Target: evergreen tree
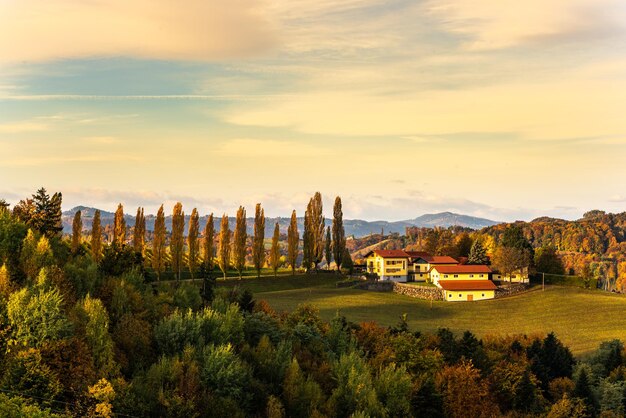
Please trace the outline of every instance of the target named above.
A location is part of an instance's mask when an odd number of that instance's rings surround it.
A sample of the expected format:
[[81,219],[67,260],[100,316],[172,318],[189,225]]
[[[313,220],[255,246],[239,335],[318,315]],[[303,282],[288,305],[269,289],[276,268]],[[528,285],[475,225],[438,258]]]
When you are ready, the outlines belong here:
[[592,412],[592,415],[595,415],[595,411],[597,411],[598,403],[594,393],[591,387],[590,380],[585,367],[583,366],[580,370],[575,386],[572,392],[573,397],[581,399],[584,403],[588,411]]
[[237,212],[235,228],[233,238],[233,264],[239,275],[239,279],[242,279],[242,272],[245,266],[246,256],[246,243],[247,239],[246,224],[246,212],[244,207],[240,206]]
[[255,214],[254,235],[252,253],[254,266],[257,271],[257,277],[260,277],[261,270],[265,263],[265,249],[264,244],[265,222],[264,210],[261,208],[261,204],[259,202],[256,206]]
[[277,275],[277,271],[280,266],[281,262],[280,257],[280,251],[279,242],[280,234],[278,221],[275,226],[270,253],[270,265],[273,270],[275,278]]
[[203,252],[203,261],[205,272],[212,272],[214,265],[213,266],[214,252],[214,225],[213,214],[211,213],[207,218],[207,220],[204,231]]
[[145,222],[144,209],[140,206],[137,211],[133,233],[133,247],[135,252],[143,255],[144,251],[145,243],[145,235],[146,229]]
[[332,260],[332,244],[331,229],[329,225],[326,230],[326,236],[324,244],[325,248],[325,255],[327,267],[327,269],[330,269],[330,265]]
[[170,251],[172,262],[172,268],[178,280],[180,280],[183,261],[184,247],[184,214],[181,203],[177,202],[174,207],[172,217],[172,230],[170,244]]
[[199,217],[198,212],[196,208],[194,208],[191,215],[190,220],[188,234],[188,265],[189,269],[192,279],[196,278],[194,275],[197,268],[198,263],[199,249],[198,243],[199,227]]
[[335,200],[333,211],[332,238],[332,242],[333,254],[338,272],[340,270],[342,261],[346,246],[346,241],[345,232],[343,224],[343,220],[342,203],[341,199],[338,195]]
[[481,265],[485,265],[489,263],[489,259],[486,253],[486,251],[480,239],[476,239],[472,245],[470,251],[468,259],[468,264]]
[[166,241],[166,234],[165,219],[163,205],[161,205],[157,213],[154,229],[154,236],[152,244],[152,256],[151,263],[153,268],[157,275],[157,279],[160,280],[161,273],[165,270]]
[[124,217],[124,213],[122,204],[120,203],[115,213],[114,222],[114,226],[113,245],[120,249],[122,248],[125,243],[126,237],[126,225]]
[[62,212],[61,208],[62,202],[62,193],[54,193],[51,198],[47,193],[46,189],[42,187],[33,196],[32,202],[34,207],[34,212],[29,219],[24,220],[43,234],[49,237],[58,236],[62,231]]
[[82,240],[82,225],[81,212],[80,210],[75,213],[73,220],[72,229],[71,250],[73,254],[77,254]]
[[222,270],[224,279],[226,279],[226,275],[228,270],[230,266],[230,238],[231,234],[230,232],[228,216],[224,214],[221,221],[220,230],[220,239],[219,246],[218,263],[221,270]]
[[288,261],[292,269],[292,274],[295,275],[296,264],[297,260],[298,253],[299,239],[299,235],[297,223],[296,211],[293,210],[289,227],[288,228]]
[[102,231],[100,219],[101,215],[99,210],[95,210],[94,216],[92,224],[91,241],[91,253],[93,260],[97,263],[99,263],[102,257]]

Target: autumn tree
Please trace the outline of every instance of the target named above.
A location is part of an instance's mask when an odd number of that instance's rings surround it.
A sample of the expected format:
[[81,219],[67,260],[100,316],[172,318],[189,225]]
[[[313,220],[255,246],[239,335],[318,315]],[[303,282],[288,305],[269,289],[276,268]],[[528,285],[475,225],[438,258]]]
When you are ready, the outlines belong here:
[[335,200],[333,211],[332,238],[332,247],[333,255],[336,265],[338,271],[340,271],[343,257],[346,247],[346,241],[345,232],[343,224],[343,220],[342,203],[341,199],[338,195]]
[[172,230],[170,242],[170,251],[172,262],[172,268],[178,280],[180,280],[183,261],[184,247],[184,214],[181,203],[177,202],[173,208],[172,221]]
[[124,217],[124,213],[122,204],[120,203],[115,213],[114,222],[114,226],[113,245],[118,248],[122,248],[125,243],[126,237],[126,225]]
[[154,237],[152,243],[152,256],[151,263],[153,268],[157,275],[157,279],[160,280],[161,273],[165,270],[166,242],[166,234],[165,219],[163,205],[161,205],[157,213],[154,229]]
[[44,234],[37,240],[32,230],[29,230],[26,237],[24,238],[20,255],[20,260],[24,273],[29,279],[34,280],[36,279],[41,269],[54,263],[54,256],[48,239]]
[[486,252],[485,248],[483,245],[482,240],[476,239],[473,243],[470,250],[468,260],[468,264],[481,265],[485,265],[489,263],[489,259]]
[[233,238],[233,264],[238,273],[240,279],[242,279],[242,272],[245,266],[246,256],[246,243],[247,239],[246,224],[246,212],[244,207],[240,206],[237,212],[235,228]]
[[261,270],[265,263],[265,249],[264,245],[265,229],[265,220],[264,211],[261,207],[261,203],[257,203],[255,212],[254,231],[254,235],[252,251],[253,262],[254,266],[257,271],[257,277],[260,277]]
[[327,269],[330,269],[330,265],[332,260],[332,243],[331,230],[329,225],[326,230],[326,236],[324,244]]
[[468,257],[471,251],[473,243],[471,238],[467,232],[461,232],[456,238],[455,246],[456,252],[455,256],[460,257]]
[[295,275],[296,264],[298,255],[299,239],[300,239],[298,230],[296,212],[294,209],[291,216],[290,224],[288,228],[288,253],[287,258],[292,270],[292,274]]
[[198,212],[196,208],[194,208],[191,215],[190,220],[188,232],[188,265],[189,269],[192,279],[194,279],[194,275],[198,264],[199,250],[198,238],[199,232],[199,216]]
[[322,198],[320,193],[316,192],[314,196],[310,200],[305,215],[305,229],[304,233],[305,255],[305,267],[307,271],[313,266],[317,271],[317,267],[324,257],[324,244],[325,222],[323,212]]
[[526,251],[518,248],[502,246],[497,248],[492,260],[492,264],[502,275],[509,277],[509,281],[511,284],[511,277],[513,273],[529,266],[529,253]]
[[221,270],[222,270],[224,279],[226,279],[226,275],[228,270],[230,266],[230,254],[231,250],[230,243],[231,232],[230,232],[228,216],[224,214],[221,221],[220,230],[219,250],[218,257],[218,263]]
[[278,268],[280,267],[281,262],[279,242],[280,234],[278,221],[275,226],[270,253],[270,265],[273,270],[275,278],[276,277]]
[[81,212],[79,209],[75,214],[73,219],[72,228],[71,250],[73,254],[77,254],[82,240],[82,225]]
[[3,297],[6,299],[8,299],[13,290],[13,285],[11,281],[9,272],[5,263],[0,266],[0,298]]
[[213,215],[212,213],[207,217],[207,221],[204,229],[203,252],[203,262],[205,271],[209,272],[213,270],[214,246],[214,234],[215,236]]
[[145,241],[146,226],[145,222],[144,209],[140,206],[137,211],[133,233],[133,247],[135,252],[143,254],[144,253]]
[[90,244],[91,248],[91,253],[93,260],[97,263],[99,263],[102,257],[102,231],[100,217],[101,219],[100,211],[96,210],[94,214],[93,223],[92,221],[91,242]]

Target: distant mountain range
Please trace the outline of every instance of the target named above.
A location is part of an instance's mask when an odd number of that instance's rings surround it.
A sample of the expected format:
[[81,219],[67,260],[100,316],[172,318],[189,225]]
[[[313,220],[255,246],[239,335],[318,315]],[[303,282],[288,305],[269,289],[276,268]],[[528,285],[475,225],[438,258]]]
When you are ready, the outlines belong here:
[[[475,229],[479,229],[500,223],[487,219],[447,212],[432,214],[427,214],[408,220],[391,222],[387,221],[372,221],[344,219],[344,228],[348,236],[362,237],[374,233],[404,233],[406,227],[439,227],[460,226]],[[63,220],[64,232],[69,233],[71,232],[73,218],[76,212],[80,210],[84,229],[90,229],[96,208],[82,206],[78,206],[70,210],[63,212]],[[275,218],[266,218],[266,237],[271,236],[274,225],[278,221],[282,233],[286,233],[290,221],[289,217],[279,217]],[[114,213],[101,210],[101,222],[103,226],[113,223]],[[146,230],[153,231],[156,215],[146,215]],[[129,227],[134,225],[134,215],[125,214],[126,223]],[[253,234],[253,218],[247,218],[248,233]],[[166,228],[171,231],[171,215],[167,215],[166,220]],[[298,227],[301,234],[303,229],[303,218],[298,218]],[[204,228],[207,217],[200,217],[200,229]],[[217,216],[214,220],[216,230],[218,230],[221,218]],[[235,217],[230,217],[229,221],[232,230],[235,224]],[[333,219],[326,219],[327,225],[331,225]],[[190,217],[186,215],[186,223]]]

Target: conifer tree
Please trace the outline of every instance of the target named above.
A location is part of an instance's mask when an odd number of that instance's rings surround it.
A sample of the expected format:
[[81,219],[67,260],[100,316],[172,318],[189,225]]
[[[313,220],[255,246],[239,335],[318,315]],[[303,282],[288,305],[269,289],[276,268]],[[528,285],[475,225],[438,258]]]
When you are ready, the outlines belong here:
[[261,207],[261,203],[257,203],[255,212],[254,235],[252,253],[254,266],[257,271],[257,277],[260,277],[261,270],[265,263],[265,249],[264,245],[265,227],[265,220],[264,211]]
[[113,245],[121,249],[125,243],[126,235],[126,225],[124,217],[123,207],[121,203],[120,203],[115,213],[114,222],[114,226]]
[[163,205],[161,205],[157,213],[154,229],[154,236],[152,244],[152,255],[151,264],[157,275],[157,279],[160,280],[161,274],[165,269],[166,242],[165,244],[166,234],[165,219]]
[[292,269],[292,274],[295,275],[296,264],[297,260],[298,253],[299,239],[299,235],[297,223],[296,211],[293,210],[289,227],[288,228],[288,261]]
[[198,212],[196,208],[194,208],[191,215],[190,220],[188,232],[188,265],[189,269],[192,279],[195,279],[195,272],[197,268],[198,262],[199,244],[198,246],[199,224],[199,217]]
[[73,254],[77,254],[82,240],[82,225],[81,212],[79,209],[74,216],[72,227],[71,250]]
[[145,222],[144,209],[140,206],[137,211],[133,233],[133,245],[134,251],[143,255],[144,251],[145,243],[145,235],[146,229]]
[[95,210],[94,217],[92,224],[91,241],[91,253],[93,260],[97,263],[99,263],[102,257],[102,231],[100,218],[101,216],[99,210]]
[[214,265],[213,266],[214,250],[214,222],[213,215],[212,213],[208,216],[204,231],[203,252],[203,259],[204,267],[206,272],[212,272]]
[[246,248],[247,233],[246,232],[246,212],[244,207],[240,206],[237,212],[235,229],[233,239],[233,264],[239,275],[239,279],[242,279],[242,272],[245,266]]
[[49,237],[56,236],[62,232],[62,213],[61,209],[62,201],[62,193],[54,193],[52,197],[48,196],[46,189],[42,187],[33,196],[32,202],[34,206],[34,213],[26,220],[30,225],[43,234]]
[[333,211],[332,238],[333,255],[338,271],[340,271],[342,261],[346,246],[346,241],[345,232],[343,224],[343,220],[342,203],[341,199],[338,195],[335,200]]
[[229,269],[230,265],[230,254],[231,250],[230,245],[230,238],[231,234],[230,232],[228,216],[224,214],[221,221],[220,230],[220,236],[218,262],[220,269],[222,270],[224,279],[226,279],[227,270]]
[[270,265],[273,270],[275,278],[277,275],[277,271],[280,266],[280,250],[279,243],[280,233],[278,221],[275,226],[270,253]]
[[470,251],[468,259],[468,264],[485,265],[489,263],[489,259],[486,253],[486,251],[480,239],[476,239],[472,245]]
[[327,269],[330,269],[330,264],[332,260],[332,246],[331,229],[329,225],[326,230],[326,236],[324,244],[325,248],[325,255],[327,267]]
[[184,214],[181,203],[177,202],[174,207],[172,217],[172,230],[170,244],[170,251],[172,262],[172,268],[178,280],[180,280],[183,261],[184,245]]

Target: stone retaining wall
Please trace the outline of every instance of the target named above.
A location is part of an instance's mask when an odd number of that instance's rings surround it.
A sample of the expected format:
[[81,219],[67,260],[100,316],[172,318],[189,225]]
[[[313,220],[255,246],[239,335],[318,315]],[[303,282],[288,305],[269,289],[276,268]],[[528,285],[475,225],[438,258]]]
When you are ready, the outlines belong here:
[[529,289],[529,284],[512,283],[511,285],[507,284],[500,286],[496,289],[495,294],[495,298],[504,297],[521,293]]
[[413,285],[398,283],[394,283],[393,290],[396,293],[416,298],[430,300],[444,300],[443,293],[441,289],[434,287],[425,286]]

